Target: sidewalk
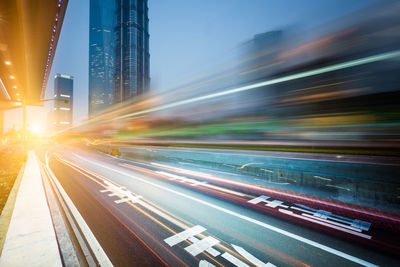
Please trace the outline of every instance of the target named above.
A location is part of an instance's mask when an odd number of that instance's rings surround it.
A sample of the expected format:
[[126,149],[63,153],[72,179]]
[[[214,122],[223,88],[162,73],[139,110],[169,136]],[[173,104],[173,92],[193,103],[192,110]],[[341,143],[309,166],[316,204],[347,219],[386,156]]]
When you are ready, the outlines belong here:
[[18,193],[2,253],[0,259],[0,266],[62,266],[59,250],[53,225],[42,182],[39,163],[34,151],[29,151],[28,158]]

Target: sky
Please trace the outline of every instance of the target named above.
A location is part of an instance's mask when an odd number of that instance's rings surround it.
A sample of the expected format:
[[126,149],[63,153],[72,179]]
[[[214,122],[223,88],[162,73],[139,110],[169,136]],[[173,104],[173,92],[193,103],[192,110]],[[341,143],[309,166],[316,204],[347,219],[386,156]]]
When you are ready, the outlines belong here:
[[[250,39],[256,34],[289,26],[307,29],[323,24],[377,2],[378,0],[277,0],[162,0],[149,0],[150,66],[151,90],[166,90],[189,79],[214,68],[233,58],[238,51],[239,45]],[[74,123],[87,118],[88,102],[88,74],[89,14],[89,0],[69,0],[69,2],[46,91],[46,98],[52,98],[54,85],[54,74],[60,73],[74,76]],[[44,128],[48,106],[44,108],[30,108],[28,114],[28,121],[33,121]],[[6,129],[21,123],[15,118],[20,117],[21,112],[15,110],[6,112],[4,117]]]

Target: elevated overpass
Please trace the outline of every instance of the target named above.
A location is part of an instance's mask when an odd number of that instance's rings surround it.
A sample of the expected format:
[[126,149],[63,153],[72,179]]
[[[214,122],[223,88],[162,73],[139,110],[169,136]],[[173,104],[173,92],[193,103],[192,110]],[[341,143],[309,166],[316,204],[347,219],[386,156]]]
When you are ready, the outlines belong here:
[[18,107],[23,104],[28,105],[38,105],[44,94],[62,26],[63,21],[67,6],[69,0],[37,0],[33,1],[13,0],[0,1],[0,111]]

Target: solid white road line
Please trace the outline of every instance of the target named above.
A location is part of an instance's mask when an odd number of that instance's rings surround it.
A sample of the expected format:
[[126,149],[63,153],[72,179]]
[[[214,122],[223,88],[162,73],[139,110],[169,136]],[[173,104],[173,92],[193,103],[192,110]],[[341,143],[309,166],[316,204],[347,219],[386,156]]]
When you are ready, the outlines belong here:
[[48,155],[46,151],[46,165],[49,172],[52,177],[51,177],[55,183],[62,196],[67,204],[80,229],[85,237],[97,260],[100,266],[113,266],[113,265],[106,254],[94,235],[85,221],[74,204],[65,191],[52,171],[49,166]]
[[231,244],[237,252],[252,263],[258,267],[274,267],[276,266],[270,263],[264,263],[258,259],[241,247],[237,246],[233,244]]
[[239,267],[251,267],[248,265],[242,261],[238,259],[232,255],[226,252],[221,256],[224,258],[235,265]]
[[100,164],[92,160],[89,160],[78,155],[74,153],[78,158],[102,168],[107,169],[120,174],[134,179],[161,189],[167,191],[202,204],[236,217],[260,226],[262,227],[281,234],[299,241],[314,247],[318,248],[327,252],[364,266],[377,266],[377,265],[340,251],[308,239],[276,227],[246,216],[205,201],[186,194],[149,181],[145,179],[139,178],[128,173],[111,167],[106,166],[104,163]]
[[291,211],[286,210],[282,209],[279,209],[279,212],[292,216],[298,218],[305,220],[310,221],[314,223],[326,226],[337,230],[353,234],[367,239],[371,239],[372,237],[369,235],[364,234],[353,231],[340,227],[335,226],[328,223],[323,222],[315,219],[296,214]]
[[321,218],[305,213],[303,213],[300,215],[315,219],[316,220],[322,221],[323,222],[327,222],[325,223],[336,225],[345,228],[355,231],[360,232],[361,234],[362,230],[361,229],[355,228],[351,226],[346,225],[342,223],[339,223],[334,221]]

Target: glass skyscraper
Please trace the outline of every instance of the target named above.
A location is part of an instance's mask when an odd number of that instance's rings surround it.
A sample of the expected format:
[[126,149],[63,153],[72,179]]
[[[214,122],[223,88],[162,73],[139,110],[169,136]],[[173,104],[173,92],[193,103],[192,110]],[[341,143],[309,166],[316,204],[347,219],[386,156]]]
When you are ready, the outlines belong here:
[[115,41],[114,30],[116,23],[115,9],[116,5],[116,0],[90,0],[90,7],[89,52],[89,117],[99,112],[112,105],[114,100],[114,83],[115,61]]
[[73,76],[62,74],[56,74],[54,82],[54,98],[53,123],[54,126],[53,129],[58,130],[64,129],[72,126],[73,116]]
[[90,0],[90,7],[89,74],[89,116],[93,116],[111,105],[139,95],[147,91],[149,87],[149,44],[148,21],[148,13],[147,0]]

